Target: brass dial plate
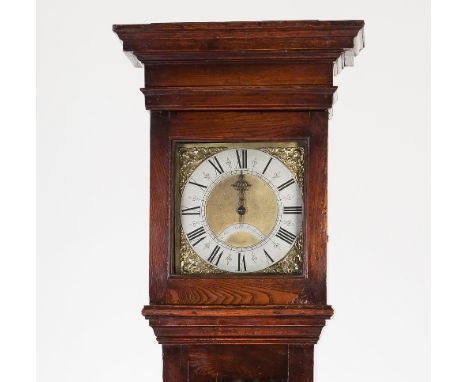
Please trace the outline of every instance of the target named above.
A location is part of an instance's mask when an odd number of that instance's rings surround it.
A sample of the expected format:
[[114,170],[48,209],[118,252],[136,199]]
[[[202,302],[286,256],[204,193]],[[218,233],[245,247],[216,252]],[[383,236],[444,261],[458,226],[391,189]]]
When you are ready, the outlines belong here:
[[[194,171],[209,158],[224,151],[242,148],[261,151],[278,160],[288,169],[299,189],[302,198],[304,183],[305,142],[269,142],[247,143],[177,143],[174,148],[175,176],[175,213],[174,262],[175,274],[206,274],[229,273],[211,264],[197,254],[187,237],[181,226],[181,196]],[[273,229],[278,229],[278,199],[277,190],[259,177],[246,173],[243,177],[249,185],[247,208],[256,213],[247,212],[242,223],[244,227],[252,227],[251,232],[243,231],[234,233],[230,232],[240,217],[232,207],[238,200],[238,194],[232,187],[239,175],[238,171],[225,177],[210,190],[210,196],[206,203],[206,219],[207,227],[217,236],[221,237],[226,243],[235,247],[245,247],[254,246],[271,233]],[[301,227],[293,244],[285,256],[270,266],[258,270],[253,273],[290,274],[301,274],[303,266],[303,235]]]

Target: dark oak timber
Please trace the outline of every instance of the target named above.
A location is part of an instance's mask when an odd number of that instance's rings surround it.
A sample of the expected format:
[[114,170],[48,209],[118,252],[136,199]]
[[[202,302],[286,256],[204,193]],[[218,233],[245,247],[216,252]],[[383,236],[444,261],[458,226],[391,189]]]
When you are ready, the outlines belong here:
[[[291,382],[309,382],[313,380],[313,351],[325,322],[334,314],[326,299],[327,195],[327,158],[328,116],[337,94],[332,78],[344,67],[353,65],[355,57],[364,46],[363,21],[269,21],[263,22],[184,23],[135,25],[114,25],[113,30],[123,42],[123,49],[136,66],[144,66],[145,84],[142,90],[151,118],[149,304],[142,309],[163,349],[163,381],[168,382],[264,381]],[[177,275],[174,271],[174,145],[178,142],[222,142],[299,141],[305,144],[304,206],[283,206],[286,214],[304,213],[304,269],[302,275],[271,275],[263,274]],[[188,234],[192,246],[203,240],[204,232],[194,231]],[[293,236],[284,226],[277,239],[291,243]],[[194,204],[183,210],[183,214],[200,214],[200,207]],[[215,264],[223,254],[215,249],[208,260]],[[222,165],[214,160],[211,164],[218,173],[224,172]],[[245,267],[240,256],[238,266]],[[287,190],[287,182],[280,187]]]
[[229,86],[210,86],[208,87],[154,87],[141,89],[145,96],[147,109],[152,110],[259,110],[265,109],[276,110],[320,110],[332,108],[336,87],[318,86]]

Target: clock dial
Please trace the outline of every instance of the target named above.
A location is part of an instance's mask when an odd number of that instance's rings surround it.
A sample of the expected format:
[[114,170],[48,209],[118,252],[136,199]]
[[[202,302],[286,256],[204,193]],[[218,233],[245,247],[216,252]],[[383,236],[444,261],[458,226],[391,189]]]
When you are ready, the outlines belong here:
[[180,220],[183,233],[194,252],[204,261],[224,271],[235,273],[258,272],[276,263],[285,257],[294,244],[302,230],[303,212],[303,202],[302,193],[294,175],[281,160],[259,149],[243,148],[221,150],[201,162],[191,174],[183,186],[180,204]]

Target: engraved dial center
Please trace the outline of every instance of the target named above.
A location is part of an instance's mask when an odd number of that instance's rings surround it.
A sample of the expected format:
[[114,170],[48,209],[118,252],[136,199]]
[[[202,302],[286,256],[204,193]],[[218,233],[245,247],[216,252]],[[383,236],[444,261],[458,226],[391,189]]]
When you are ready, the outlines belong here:
[[[227,176],[213,187],[207,198],[206,207],[206,221],[209,228],[218,239],[224,241],[234,247],[245,248],[255,245],[271,234],[277,222],[278,216],[278,197],[269,185],[257,175],[242,173]],[[249,227],[253,227],[261,235],[254,235]],[[236,229],[232,231],[225,231],[235,225]],[[226,232],[230,232],[230,236],[226,236]]]

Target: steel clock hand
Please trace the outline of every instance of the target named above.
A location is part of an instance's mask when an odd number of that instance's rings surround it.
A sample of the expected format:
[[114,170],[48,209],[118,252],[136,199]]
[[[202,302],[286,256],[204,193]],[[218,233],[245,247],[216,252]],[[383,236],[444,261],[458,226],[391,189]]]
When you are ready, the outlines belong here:
[[241,171],[236,182],[232,185],[233,188],[238,191],[239,195],[239,199],[238,204],[236,211],[239,215],[239,223],[243,223],[245,213],[246,213],[247,209],[245,205],[246,203],[246,192],[251,186],[251,184],[246,181],[245,176],[242,171]]

